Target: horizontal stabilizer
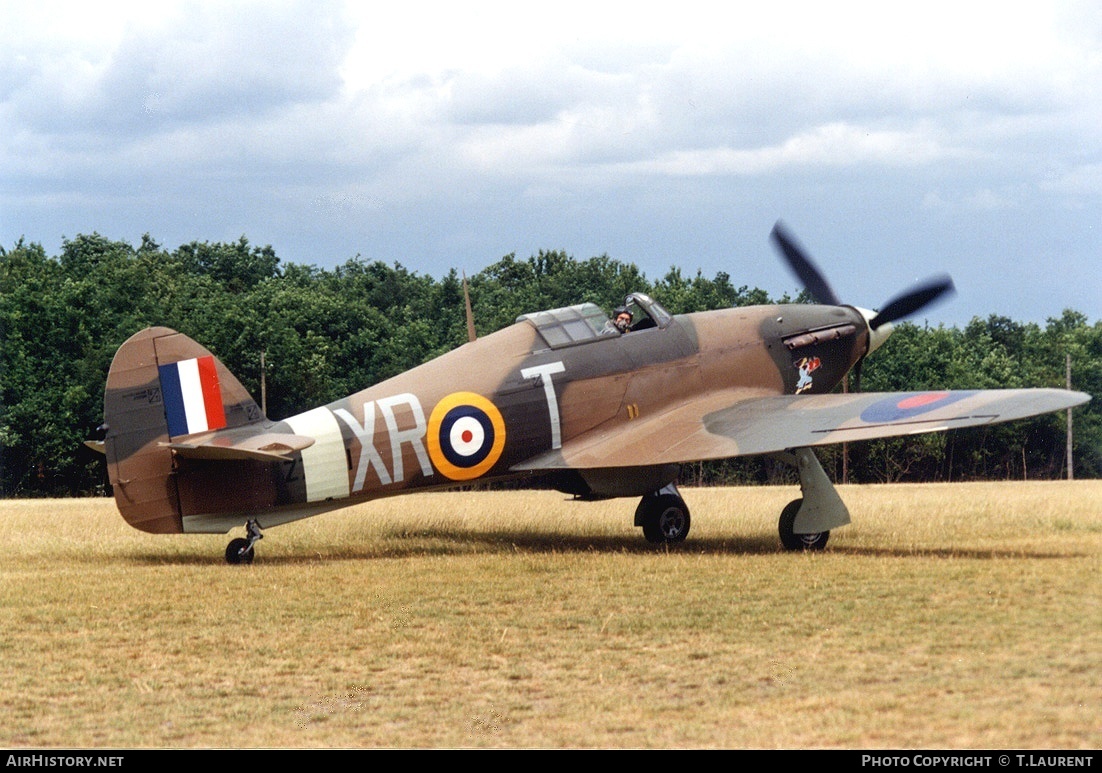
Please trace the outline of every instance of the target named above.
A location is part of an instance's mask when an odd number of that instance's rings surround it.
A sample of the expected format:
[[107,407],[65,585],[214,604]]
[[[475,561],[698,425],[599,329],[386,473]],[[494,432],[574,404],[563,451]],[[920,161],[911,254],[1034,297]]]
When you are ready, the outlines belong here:
[[289,461],[294,453],[312,446],[315,442],[314,438],[293,434],[266,433],[236,438],[232,436],[215,434],[203,438],[159,444],[175,451],[178,455],[186,458],[210,460],[234,460]]

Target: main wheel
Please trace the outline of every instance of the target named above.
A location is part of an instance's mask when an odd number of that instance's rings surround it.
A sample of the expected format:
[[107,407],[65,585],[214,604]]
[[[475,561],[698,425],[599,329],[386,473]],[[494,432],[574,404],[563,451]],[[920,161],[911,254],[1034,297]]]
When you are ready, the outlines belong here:
[[254,550],[247,539],[241,538],[234,538],[228,545],[225,552],[225,558],[228,564],[252,564],[254,556]]
[[804,551],[823,550],[828,540],[830,532],[826,531],[806,534],[796,534],[793,530],[796,516],[803,502],[802,498],[791,501],[783,510],[779,520],[779,532],[781,543],[786,550],[793,551],[800,550]]
[[677,543],[686,539],[690,526],[690,513],[684,501],[680,497],[670,494],[664,494],[654,497],[645,497],[641,503],[642,512],[640,518],[644,536],[650,543]]

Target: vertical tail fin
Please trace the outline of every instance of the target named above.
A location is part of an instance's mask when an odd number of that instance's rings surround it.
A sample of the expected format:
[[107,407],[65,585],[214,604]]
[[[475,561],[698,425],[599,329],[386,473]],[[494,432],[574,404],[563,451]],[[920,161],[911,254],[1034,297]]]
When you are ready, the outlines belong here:
[[150,327],[132,336],[116,352],[108,376],[104,402],[104,423],[107,429],[104,442],[109,478],[120,513],[134,528],[153,533],[183,532],[173,453],[163,445],[174,437],[265,421],[262,411],[240,383],[212,353],[186,336],[166,327]]

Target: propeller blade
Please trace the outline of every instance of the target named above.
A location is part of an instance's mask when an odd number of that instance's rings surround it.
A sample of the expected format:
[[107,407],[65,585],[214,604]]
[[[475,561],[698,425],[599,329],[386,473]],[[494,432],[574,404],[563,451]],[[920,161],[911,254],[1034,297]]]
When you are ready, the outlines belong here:
[[785,257],[793,271],[801,281],[814,301],[821,304],[832,305],[841,305],[840,301],[825,278],[806,253],[791,236],[787,234],[779,220],[771,231],[771,236]]
[[947,275],[940,275],[929,279],[917,287],[890,300],[869,322],[870,329],[874,330],[885,324],[910,315],[955,289],[951,278]]

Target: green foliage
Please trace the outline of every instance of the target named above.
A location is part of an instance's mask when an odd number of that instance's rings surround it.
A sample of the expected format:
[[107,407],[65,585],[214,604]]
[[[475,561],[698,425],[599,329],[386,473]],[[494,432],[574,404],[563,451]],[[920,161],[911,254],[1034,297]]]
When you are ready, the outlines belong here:
[[677,314],[759,304],[767,304],[772,302],[764,291],[756,288],[751,291],[745,285],[737,289],[731,284],[729,275],[720,271],[713,280],[708,280],[699,271],[692,280],[686,280],[678,267],[672,267],[663,279],[656,283],[652,291],[656,298],[660,298],[663,306],[673,313]]
[[623,302],[630,292],[651,292],[651,286],[635,266],[621,263],[604,255],[580,262],[560,251],[540,252],[524,261],[517,261],[515,254],[509,254],[470,279],[470,292],[479,334],[491,332],[514,322],[519,315],[541,310],[591,302],[609,311]]
[[[1074,412],[1074,455],[1076,477],[1098,477],[1102,470],[1102,413],[1097,398],[1101,393],[1102,322],[1089,327],[1085,316],[1069,309],[1058,319],[1049,319],[1046,326],[1016,323],[1005,317],[974,318],[964,329],[924,328],[901,322],[883,348],[865,364],[861,387],[863,391],[901,391],[925,389],[973,389],[1063,387],[1067,384],[1067,364],[1070,357],[1072,388],[1089,393],[1096,398]],[[1066,476],[1066,413],[1052,413],[1025,421],[949,432],[946,436],[933,435],[879,440],[851,447],[851,460],[856,462],[856,475],[849,480],[863,481],[1056,478]]]
[[[41,246],[20,241],[0,254],[0,496],[37,496],[94,493],[103,489],[103,460],[83,446],[101,423],[103,389],[113,353],[124,340],[148,325],[166,325],[188,334],[216,353],[276,419],[340,398],[400,373],[466,342],[467,334],[462,278],[453,270],[439,280],[377,261],[351,260],[331,270],[281,263],[271,246],[253,247],[244,236],[232,244],[192,242],[169,252],[147,235],[137,247],[92,233],[64,241],[60,256],[48,257]],[[999,387],[1063,386],[1069,354],[1073,387],[1102,396],[1102,324],[1070,310],[1043,327],[996,316],[974,320],[964,328],[924,328],[901,322],[889,342],[865,366],[861,387],[864,391]],[[760,289],[734,286],[728,274],[686,276],[675,266],[653,284],[634,265],[602,255],[581,261],[561,251],[542,251],[523,260],[509,253],[468,280],[477,332],[481,336],[512,323],[520,314],[590,301],[610,311],[632,292],[648,292],[674,313],[777,302]],[[1024,422],[972,430],[819,449],[819,457],[835,478],[858,482],[1006,477],[1062,477],[1066,472],[1066,416],[1056,413]],[[687,483],[793,483],[792,469],[772,459],[739,459],[686,466]],[[1102,476],[1102,405],[1098,399],[1074,413],[1076,476]]]

